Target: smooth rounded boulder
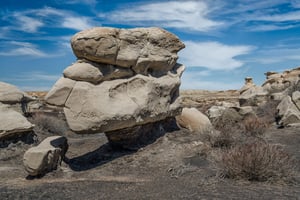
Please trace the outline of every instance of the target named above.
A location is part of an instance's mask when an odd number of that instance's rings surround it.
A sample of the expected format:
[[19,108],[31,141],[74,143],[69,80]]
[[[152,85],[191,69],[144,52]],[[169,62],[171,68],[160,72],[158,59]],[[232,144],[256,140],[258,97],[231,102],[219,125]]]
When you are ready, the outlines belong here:
[[193,132],[196,132],[203,133],[208,130],[212,129],[212,125],[208,117],[195,108],[183,108],[182,113],[176,117],[177,124],[181,127],[185,128]]

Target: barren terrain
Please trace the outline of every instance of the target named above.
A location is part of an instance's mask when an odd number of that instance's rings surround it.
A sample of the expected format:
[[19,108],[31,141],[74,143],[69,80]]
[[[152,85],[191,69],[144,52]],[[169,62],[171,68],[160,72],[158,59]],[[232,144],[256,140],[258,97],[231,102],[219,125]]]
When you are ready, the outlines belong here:
[[[91,135],[79,135],[69,132],[63,133],[68,139],[69,147],[66,160],[58,170],[49,173],[42,177],[34,178],[28,177],[22,165],[22,159],[24,152],[32,145],[19,142],[0,149],[0,199],[299,199],[300,195],[300,127],[294,127],[279,129],[274,125],[269,127],[265,135],[266,140],[271,143],[283,145],[284,149],[297,159],[296,173],[292,182],[254,182],[224,178],[219,176],[219,170],[212,158],[212,154],[217,154],[220,149],[212,149],[205,144],[201,135],[184,130],[169,132],[159,138],[155,142],[137,150],[128,150],[114,149],[107,143],[107,139],[103,133]],[[183,102],[185,106],[194,106],[204,110],[206,106],[225,100],[234,102],[237,98],[235,90],[225,92],[201,92],[197,94],[183,92]],[[48,135],[38,133],[37,137],[41,139]]]

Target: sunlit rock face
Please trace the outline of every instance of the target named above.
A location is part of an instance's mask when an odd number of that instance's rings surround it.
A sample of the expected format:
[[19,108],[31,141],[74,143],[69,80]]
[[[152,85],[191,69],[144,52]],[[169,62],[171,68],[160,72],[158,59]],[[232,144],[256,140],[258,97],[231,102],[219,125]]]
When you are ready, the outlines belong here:
[[47,95],[45,99],[47,103],[58,106],[63,107],[69,127],[75,132],[80,133],[86,133],[109,132],[152,123],[179,115],[182,109],[180,105],[179,93],[180,79],[185,67],[177,62],[178,57],[177,52],[184,48],[184,44],[173,34],[159,28],[147,28],[121,29],[97,27],[75,34],[71,40],[71,45],[74,53],[78,59],[75,63],[65,69],[63,73],[63,77],[59,79]]

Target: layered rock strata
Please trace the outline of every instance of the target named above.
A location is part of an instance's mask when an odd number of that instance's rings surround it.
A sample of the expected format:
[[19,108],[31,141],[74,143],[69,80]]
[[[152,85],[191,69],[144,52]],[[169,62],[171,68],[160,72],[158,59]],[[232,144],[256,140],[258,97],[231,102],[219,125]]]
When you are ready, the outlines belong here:
[[63,107],[66,118],[70,129],[77,133],[115,132],[115,131],[157,122],[177,115],[181,112],[181,108],[179,100],[179,94],[180,78],[184,70],[184,66],[176,62],[178,58],[177,52],[184,48],[184,44],[174,35],[162,29],[157,28],[118,29],[97,27],[77,33],[71,40],[71,45],[74,53],[78,59],[75,63],[65,69],[63,73],[64,76],[57,81],[53,87],[45,97],[47,103],[53,105]]
[[27,108],[27,103],[32,100],[32,97],[23,92],[15,86],[4,82],[0,82],[0,122],[1,120],[0,127],[0,141],[8,139],[13,139],[20,136],[24,134],[32,131],[34,125],[29,122],[24,116],[24,112],[26,112]]

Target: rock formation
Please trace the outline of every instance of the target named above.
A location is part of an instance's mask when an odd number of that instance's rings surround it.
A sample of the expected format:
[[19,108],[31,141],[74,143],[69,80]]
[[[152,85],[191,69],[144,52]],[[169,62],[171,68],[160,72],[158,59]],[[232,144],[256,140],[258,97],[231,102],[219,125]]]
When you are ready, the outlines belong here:
[[75,132],[80,133],[90,133],[103,132],[107,133],[136,126],[152,123],[176,116],[181,112],[181,108],[178,96],[179,96],[180,79],[185,67],[175,62],[178,60],[177,52],[184,48],[184,44],[174,35],[160,28],[149,28],[121,29],[97,27],[77,33],[71,40],[71,45],[74,53],[78,59],[75,63],[65,69],[63,73],[64,77],[60,78],[45,97],[47,103],[53,105],[63,107],[69,127]]
[[28,173],[29,175],[33,176],[42,175],[57,168],[57,167],[61,162],[64,158],[66,151],[67,153],[68,145],[67,140],[65,137],[59,136],[51,136],[42,141],[38,146],[34,147],[31,148],[26,151],[23,158],[23,162],[25,169]]
[[0,141],[8,138],[12,139],[26,133],[31,132],[34,126],[22,115],[26,112],[27,103],[33,99],[30,96],[20,90],[15,86],[8,84],[9,83],[0,82],[0,122],[1,120],[0,127]]
[[260,86],[256,86],[254,85],[250,87],[253,84],[246,81],[245,85],[240,91],[240,96],[239,98],[240,106],[256,106],[271,100],[281,101],[277,108],[277,123],[282,126],[287,126],[291,124],[296,124],[300,123],[300,105],[299,101],[300,97],[300,84],[299,80],[300,72],[300,67],[290,70],[284,71],[283,73],[273,72],[269,72],[265,73],[266,77],[266,81]]

